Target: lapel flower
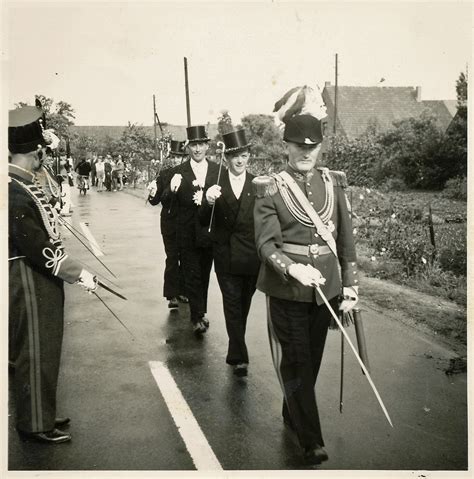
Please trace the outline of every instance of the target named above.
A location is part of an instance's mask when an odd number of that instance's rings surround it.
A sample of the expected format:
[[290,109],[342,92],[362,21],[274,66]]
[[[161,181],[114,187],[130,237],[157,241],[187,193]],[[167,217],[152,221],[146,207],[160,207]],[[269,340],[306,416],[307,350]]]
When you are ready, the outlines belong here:
[[193,180],[192,184],[194,187],[203,188],[204,186],[204,184],[201,184],[199,180],[198,179],[194,179],[196,180]]
[[204,190],[200,189],[196,191],[193,196],[193,200],[196,205],[199,206],[202,204],[203,195],[203,191]]

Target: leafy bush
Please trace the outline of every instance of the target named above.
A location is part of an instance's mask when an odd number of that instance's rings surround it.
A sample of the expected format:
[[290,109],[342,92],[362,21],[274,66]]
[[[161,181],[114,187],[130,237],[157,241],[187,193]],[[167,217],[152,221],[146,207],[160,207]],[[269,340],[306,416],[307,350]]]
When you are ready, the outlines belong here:
[[465,175],[461,177],[457,177],[449,179],[446,183],[444,189],[442,193],[444,197],[458,200],[467,201],[467,193],[468,189],[467,184],[467,179]]
[[357,138],[347,138],[343,136],[336,136],[328,139],[328,145],[326,155],[326,166],[334,170],[340,170],[345,172],[350,183],[360,186],[373,187],[376,183],[376,172],[381,157],[383,153],[381,146],[378,142],[377,137],[372,131],[368,131],[367,133]]

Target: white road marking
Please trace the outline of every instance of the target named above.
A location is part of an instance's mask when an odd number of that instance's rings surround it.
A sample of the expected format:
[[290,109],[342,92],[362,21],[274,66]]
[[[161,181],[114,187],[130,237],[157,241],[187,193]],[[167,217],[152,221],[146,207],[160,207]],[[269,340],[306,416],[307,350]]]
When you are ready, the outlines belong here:
[[104,256],[104,253],[101,251],[99,246],[97,242],[88,227],[84,222],[80,222],[80,225],[83,232],[89,241],[91,247],[93,251],[96,256]]
[[197,470],[223,470],[219,462],[209,444],[193,414],[181,393],[170,372],[162,362],[156,361],[149,361],[150,369],[170,412],[173,419],[192,459]]

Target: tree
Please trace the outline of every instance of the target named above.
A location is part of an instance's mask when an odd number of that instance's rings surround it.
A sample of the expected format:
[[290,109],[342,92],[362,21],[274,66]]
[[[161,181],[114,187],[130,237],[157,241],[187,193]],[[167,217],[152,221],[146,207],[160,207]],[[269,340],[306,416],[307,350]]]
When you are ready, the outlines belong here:
[[436,118],[424,112],[419,118],[409,118],[394,122],[393,127],[379,136],[379,141],[383,149],[383,159],[380,165],[379,172],[379,178],[396,177],[401,178],[409,188],[442,188],[446,180],[452,176],[450,161],[443,153],[446,137],[436,124]]
[[96,138],[92,136],[88,136],[83,134],[79,135],[75,134],[72,142],[71,140],[71,149],[73,157],[77,159],[84,158],[88,158],[92,153],[96,153],[98,149],[98,143]]
[[276,170],[281,170],[284,164],[286,156],[282,141],[282,133],[275,124],[272,115],[256,114],[251,114],[242,118],[242,126],[245,130],[247,140],[251,142],[253,159],[251,169],[255,173],[261,174]]
[[153,139],[146,131],[142,125],[133,124],[129,122],[128,125],[123,132],[114,149],[116,154],[121,154],[124,158],[128,158],[131,161],[136,161],[151,160],[154,154],[153,143]]
[[233,129],[232,118],[227,110],[222,110],[220,115],[218,118],[218,125],[217,123],[218,134],[215,139],[218,141],[222,141],[222,136],[227,133],[234,130]]
[[[41,95],[35,95],[35,99],[40,100],[43,110],[46,115],[46,120],[47,128],[52,128],[62,141],[61,147],[65,149],[65,138],[71,136],[70,131],[70,126],[74,125],[74,119],[75,119],[73,107],[68,102],[60,101],[54,104],[54,99]],[[25,106],[29,106],[29,103],[25,102],[20,102],[15,105],[18,108]]]

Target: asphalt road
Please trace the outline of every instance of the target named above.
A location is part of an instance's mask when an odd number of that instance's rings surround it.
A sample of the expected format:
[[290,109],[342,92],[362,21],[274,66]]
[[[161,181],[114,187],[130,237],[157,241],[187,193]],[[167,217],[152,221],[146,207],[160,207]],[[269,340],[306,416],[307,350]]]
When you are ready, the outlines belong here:
[[[70,428],[73,438],[70,443],[52,446],[20,441],[14,429],[14,405],[10,402],[8,460],[10,470],[92,470],[152,471],[196,470],[195,461],[190,452],[194,441],[206,446],[223,470],[288,470],[301,468],[299,450],[281,420],[282,395],[272,364],[267,336],[264,296],[257,291],[250,312],[247,337],[250,360],[249,377],[238,379],[225,362],[227,343],[220,291],[212,272],[209,300],[210,329],[201,341],[193,336],[186,305],[170,312],[162,295],[162,275],[164,255],[159,226],[160,207],[145,206],[145,200],[122,192],[112,193],[91,191],[85,198],[74,193],[75,211],[68,221],[82,234],[81,222],[86,223],[105,255],[102,259],[119,278],[114,280],[129,299],[125,302],[102,290],[98,293],[122,320],[133,335],[126,331],[97,298],[74,285],[67,285],[65,332],[58,395],[58,415],[68,415],[73,419]],[[318,401],[329,460],[318,469],[351,470],[467,470],[467,374],[448,376],[444,371],[455,353],[362,303],[365,329],[372,375],[391,416],[394,427],[389,426],[366,380],[347,346],[345,350],[344,411],[339,413],[340,333],[330,332],[317,389]],[[177,426],[175,420],[182,410],[171,412],[150,369],[150,361],[161,362],[170,372],[203,436],[183,439],[183,428]],[[107,277],[111,277],[68,231],[63,231],[68,252]],[[352,339],[356,336],[352,326],[348,331]]]

